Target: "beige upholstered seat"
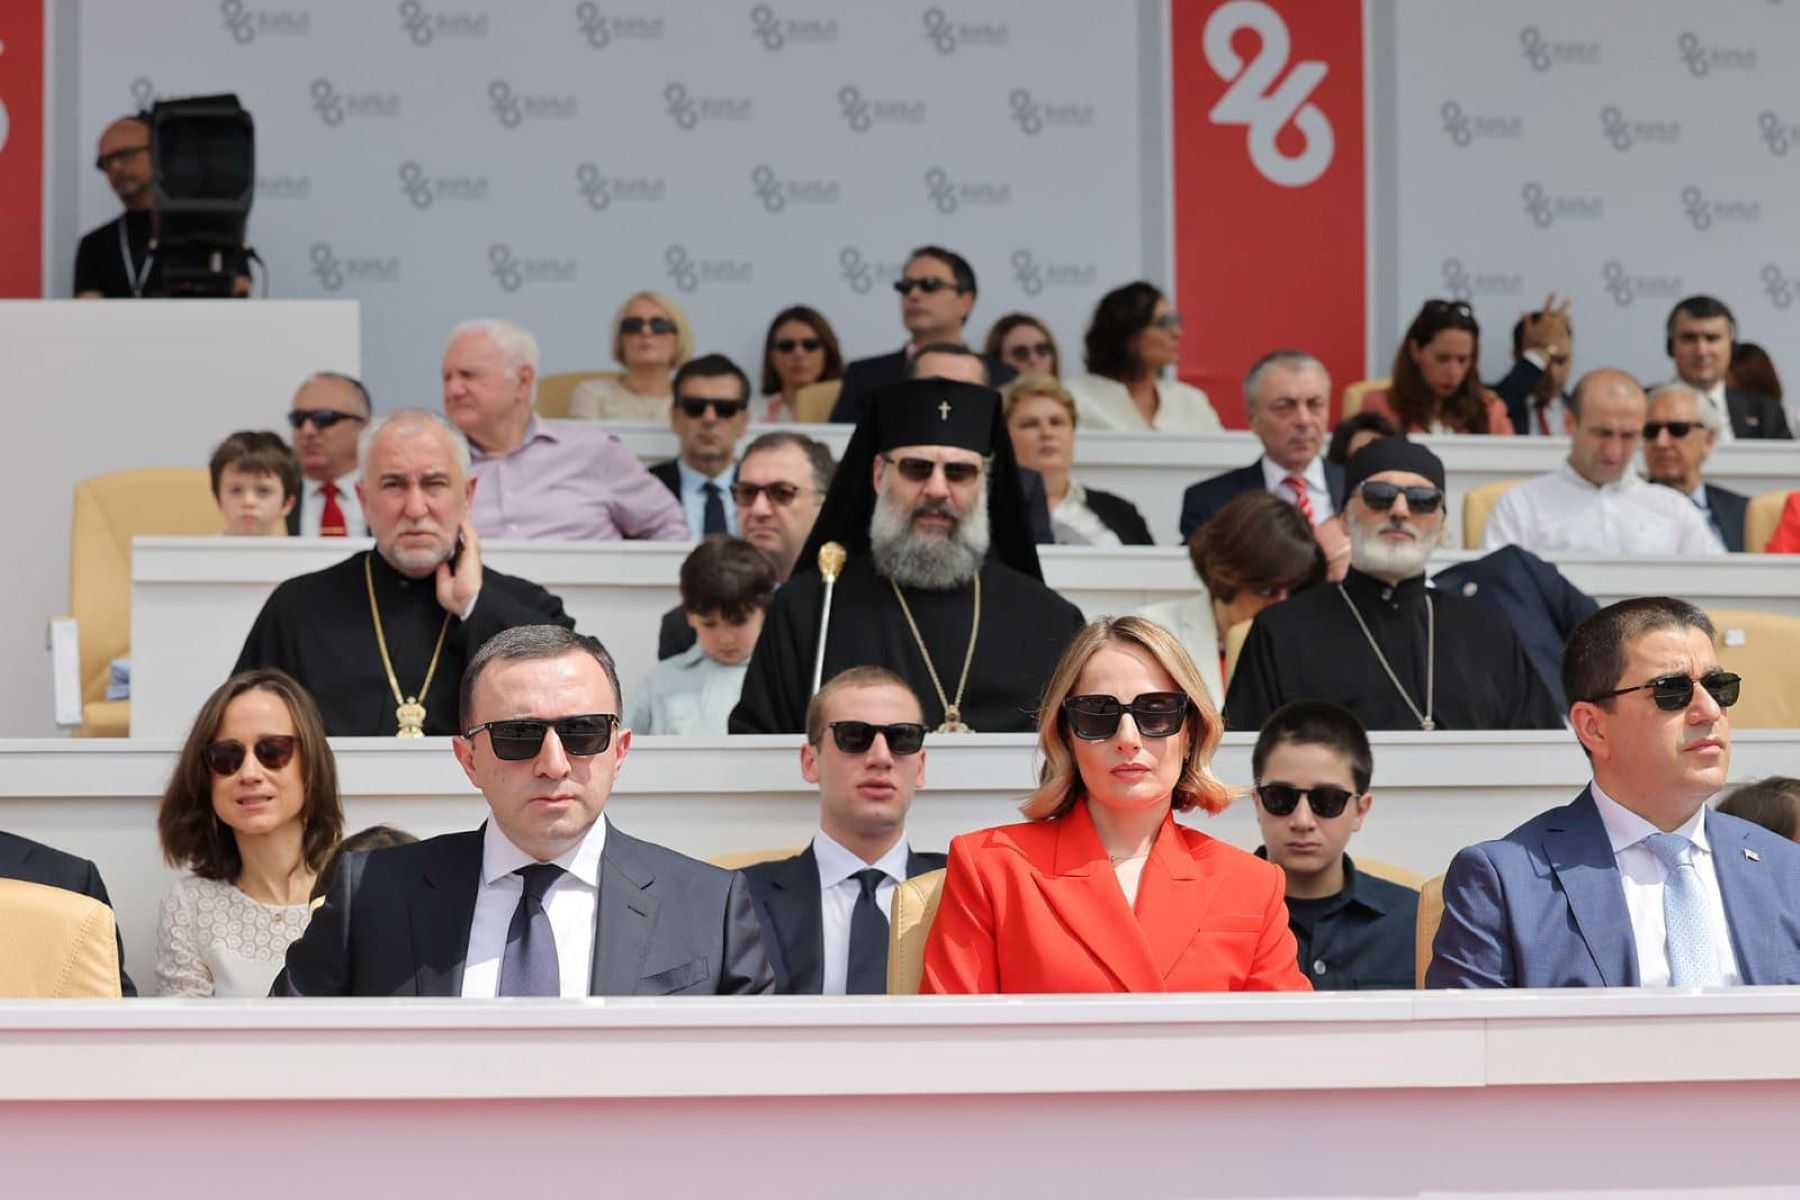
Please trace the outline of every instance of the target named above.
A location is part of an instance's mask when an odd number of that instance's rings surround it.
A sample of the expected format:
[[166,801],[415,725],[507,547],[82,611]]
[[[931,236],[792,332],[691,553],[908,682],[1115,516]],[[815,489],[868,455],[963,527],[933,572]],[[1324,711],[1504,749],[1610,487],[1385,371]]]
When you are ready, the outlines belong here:
[[1519,479],[1509,479],[1483,485],[1470,490],[1464,497],[1462,513],[1463,533],[1463,545],[1470,549],[1480,549],[1486,525],[1494,507],[1504,493],[1525,480]]
[[1762,553],[1777,529],[1789,492],[1783,490],[1759,494],[1749,501],[1746,512],[1744,538],[1745,551],[1751,553]]
[[1717,651],[1721,666],[1744,677],[1739,701],[1730,711],[1730,723],[1733,729],[1800,728],[1800,617],[1749,610],[1716,610],[1708,613],[1720,636]]
[[841,392],[842,380],[833,380],[808,385],[800,389],[796,395],[794,405],[795,420],[799,422],[813,424],[827,422]]
[[1418,892],[1427,880],[1424,875],[1408,868],[1380,860],[1355,856],[1354,861],[1357,870],[1411,889]]
[[1426,881],[1421,888],[1416,931],[1415,960],[1415,987],[1425,987],[1425,978],[1432,956],[1432,946],[1442,918],[1444,905],[1443,895],[1444,875],[1438,875]]
[[890,943],[888,963],[888,994],[893,995],[917,994],[922,974],[925,948],[941,897],[946,870],[940,869],[910,878],[900,883],[893,894],[890,919]]
[[545,375],[538,379],[533,407],[538,415],[547,419],[563,419],[569,417],[571,397],[575,389],[584,382],[601,379],[618,379],[623,376],[617,371],[577,371]]
[[103,902],[76,892],[17,880],[0,878],[0,996],[33,998],[120,997],[120,973],[113,910]]
[[797,847],[757,849],[726,853],[709,857],[707,861],[712,865],[727,870],[738,870],[751,865],[790,858],[800,853],[805,847]]

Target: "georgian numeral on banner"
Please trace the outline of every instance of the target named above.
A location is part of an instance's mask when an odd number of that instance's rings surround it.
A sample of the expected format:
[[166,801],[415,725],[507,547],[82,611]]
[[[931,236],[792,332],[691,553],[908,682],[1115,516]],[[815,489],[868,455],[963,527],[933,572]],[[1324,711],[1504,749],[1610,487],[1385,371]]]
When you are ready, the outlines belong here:
[[[1318,107],[1306,100],[1327,74],[1327,64],[1312,60],[1297,63],[1278,87],[1274,85],[1289,62],[1290,42],[1289,30],[1279,14],[1260,0],[1231,0],[1217,8],[1205,25],[1203,41],[1207,63],[1218,77],[1230,85],[1208,114],[1213,123],[1247,125],[1247,148],[1254,167],[1271,182],[1284,187],[1303,187],[1317,180],[1331,164],[1335,146],[1332,127]],[[1261,40],[1260,51],[1247,65],[1231,46],[1232,36],[1244,29],[1254,31]],[[1290,120],[1304,137],[1306,145],[1298,155],[1285,154],[1276,145],[1277,134]]]

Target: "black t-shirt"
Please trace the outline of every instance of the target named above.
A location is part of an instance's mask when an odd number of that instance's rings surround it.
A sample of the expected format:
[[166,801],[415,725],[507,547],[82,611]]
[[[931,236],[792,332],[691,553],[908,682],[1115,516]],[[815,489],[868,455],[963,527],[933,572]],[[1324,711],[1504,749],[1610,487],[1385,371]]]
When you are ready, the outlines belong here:
[[[75,264],[73,292],[77,295],[87,292],[99,292],[104,298],[131,298],[135,295],[155,295],[161,287],[160,265],[149,256],[153,213],[145,210],[127,212],[85,235],[79,244]],[[122,222],[125,233],[125,247],[121,249],[120,228]],[[134,278],[139,285],[134,289]]]

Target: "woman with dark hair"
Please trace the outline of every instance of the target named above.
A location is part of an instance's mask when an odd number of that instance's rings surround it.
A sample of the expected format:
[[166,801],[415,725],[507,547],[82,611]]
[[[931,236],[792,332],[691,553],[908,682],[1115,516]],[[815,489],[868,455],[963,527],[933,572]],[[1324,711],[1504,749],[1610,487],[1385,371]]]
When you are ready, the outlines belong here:
[[1195,661],[1215,705],[1222,706],[1227,682],[1224,677],[1225,641],[1228,630],[1294,593],[1326,579],[1326,557],[1307,518],[1291,503],[1267,491],[1259,490],[1235,496],[1189,538],[1188,550],[1201,587],[1183,599],[1159,602],[1141,609],[1137,614],[1172,631]]
[[1035,317],[1021,312],[1013,312],[1000,317],[989,330],[983,351],[988,360],[1003,362],[1023,376],[1039,375],[1054,378],[1060,377],[1060,353],[1055,339],[1048,327]]
[[1138,281],[1107,292],[1097,306],[1085,337],[1085,362],[1088,374],[1066,381],[1084,422],[1092,429],[1186,433],[1217,432],[1222,426],[1204,391],[1175,379],[1161,376],[1178,359],[1182,325],[1181,315],[1170,308],[1164,295],[1150,283]]
[[164,899],[158,931],[157,975],[161,994],[179,996],[266,996],[290,945],[305,932],[313,883],[341,836],[343,823],[335,763],[315,701],[299,684],[280,670],[259,669],[238,673],[213,692],[196,716],[162,800],[157,826],[166,861],[191,872],[176,881]]
[[1369,442],[1379,437],[1400,436],[1392,420],[1382,413],[1364,410],[1342,420],[1333,431],[1326,454],[1326,462],[1344,467],[1353,455]]
[[768,400],[762,412],[753,411],[753,419],[765,423],[785,423],[795,421],[794,403],[800,389],[812,384],[842,379],[844,362],[838,340],[830,324],[817,310],[805,305],[793,305],[779,312],[771,322],[766,333],[760,391]]
[[1498,434],[1515,433],[1502,399],[1479,382],[1480,330],[1470,305],[1462,301],[1427,300],[1409,327],[1395,356],[1388,392],[1372,392],[1364,398],[1363,410],[1390,417],[1403,432]]

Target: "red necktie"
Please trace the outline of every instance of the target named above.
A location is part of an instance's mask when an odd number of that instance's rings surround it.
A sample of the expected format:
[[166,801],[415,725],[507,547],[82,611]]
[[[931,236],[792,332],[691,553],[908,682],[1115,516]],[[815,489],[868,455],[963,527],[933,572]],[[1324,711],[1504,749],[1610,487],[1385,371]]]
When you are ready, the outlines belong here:
[[334,482],[326,482],[321,485],[320,491],[324,498],[320,516],[320,536],[331,537],[347,537],[346,519],[337,499],[339,491]]
[[1295,505],[1310,525],[1314,524],[1314,513],[1310,500],[1306,483],[1299,475],[1289,475],[1283,481],[1293,493]]

